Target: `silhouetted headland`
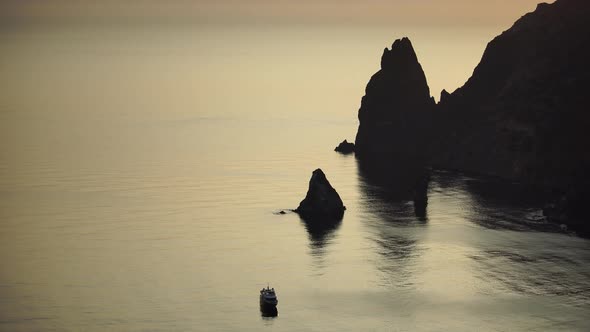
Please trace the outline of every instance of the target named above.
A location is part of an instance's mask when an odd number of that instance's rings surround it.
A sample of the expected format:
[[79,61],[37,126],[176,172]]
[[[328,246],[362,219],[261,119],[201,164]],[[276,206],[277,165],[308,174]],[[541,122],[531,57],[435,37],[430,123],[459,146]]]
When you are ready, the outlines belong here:
[[588,110],[586,96],[590,88],[590,72],[587,67],[590,53],[590,2],[582,0],[558,0],[551,4],[542,3],[489,43],[480,62],[466,83],[451,94],[443,89],[437,106],[431,97],[425,76],[409,39],[403,38],[395,41],[391,50],[385,49],[381,62],[381,68],[369,81],[358,115],[360,123],[356,138],[356,156],[366,169],[377,169],[382,173],[395,169],[410,170],[426,166],[497,176],[526,183],[543,188],[553,188],[556,197],[546,211],[548,218],[569,225],[579,232],[588,234],[590,227],[582,210],[590,201],[590,180],[586,172],[590,169],[590,114]]
[[552,4],[539,4],[534,12],[526,14],[511,27],[489,43],[479,64],[465,85],[443,99],[439,105],[438,119],[445,131],[439,130],[432,147],[433,163],[439,166],[499,176],[553,189],[552,203],[545,211],[548,219],[564,224],[586,236],[590,230],[586,212],[580,213],[590,201],[589,182],[587,174],[590,164],[590,116],[587,105],[586,95],[590,87],[588,60],[590,56],[590,2],[579,0],[559,0]]
[[346,209],[340,197],[336,191],[331,185],[327,179],[325,173],[320,169],[316,169],[312,174],[312,176],[309,182],[309,188],[305,197],[301,202],[298,208],[293,211],[297,212],[304,220],[322,223],[325,220],[341,220]]
[[590,142],[588,133],[590,115],[587,111],[586,95],[590,86],[588,63],[590,56],[590,2],[578,0],[559,0],[552,4],[539,4],[534,12],[526,14],[509,29],[490,42],[473,74],[464,85],[449,95],[442,94],[437,113],[437,123],[441,124],[431,148],[433,163],[444,167],[476,172],[544,185],[569,185],[577,180],[574,175],[590,164]]

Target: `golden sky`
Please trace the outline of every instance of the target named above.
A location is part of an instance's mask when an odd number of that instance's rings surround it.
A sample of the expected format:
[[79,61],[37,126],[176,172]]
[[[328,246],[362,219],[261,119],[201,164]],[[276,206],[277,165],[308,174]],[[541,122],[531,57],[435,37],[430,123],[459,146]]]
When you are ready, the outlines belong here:
[[[229,68],[225,58],[239,50],[240,56],[231,72],[240,72],[251,81],[244,85],[252,86],[251,78],[278,73],[271,81],[270,87],[276,87],[277,83],[300,72],[306,74],[299,81],[292,79],[284,83],[291,87],[283,91],[293,91],[292,86],[298,81],[303,88],[308,86],[309,74],[330,78],[343,76],[339,80],[349,85],[340,87],[346,97],[340,97],[342,103],[336,109],[350,105],[357,106],[367,81],[378,68],[379,60],[384,47],[389,47],[395,39],[407,36],[411,39],[427,77],[432,95],[437,98],[443,88],[452,91],[464,84],[481,58],[486,44],[525,14],[534,10],[539,0],[300,0],[174,0],[166,1],[144,0],[103,0],[99,1],[75,0],[0,0],[0,28],[13,26],[7,32],[26,31],[30,23],[43,23],[32,30],[48,32],[47,26],[74,23],[64,29],[72,36],[88,23],[106,27],[122,25],[133,27],[135,23],[144,36],[124,34],[128,29],[115,29],[112,35],[92,35],[95,40],[89,44],[97,49],[96,54],[108,53],[118,38],[129,38],[122,44],[129,48],[140,44],[159,52],[182,52],[201,57],[199,73],[208,72],[208,76],[201,86],[209,87],[211,81]],[[13,60],[22,61],[24,53],[20,48],[9,48],[14,55]],[[261,98],[254,92],[235,88],[246,98]],[[183,27],[167,34],[160,27],[176,24]],[[299,66],[297,71],[285,72],[284,62]],[[278,63],[273,70],[259,68],[260,63]],[[56,47],[55,38],[46,38],[45,42],[51,50]],[[81,42],[91,37],[81,31],[75,42]],[[31,57],[32,64],[53,57]],[[28,45],[26,38],[14,37],[23,45]],[[30,46],[38,52],[39,40]],[[86,58],[74,57],[72,63],[79,62]],[[197,24],[186,30],[184,24]],[[29,86],[16,92],[29,92]],[[190,30],[199,36],[182,33]],[[225,78],[231,82],[237,79],[233,76]],[[67,39],[66,45],[78,45]],[[333,80],[325,86],[337,86]],[[165,63],[174,63],[169,58]],[[208,68],[218,68],[210,72]],[[328,74],[321,70],[331,70]],[[23,76],[15,72],[16,77]]]
[[307,23],[381,25],[397,24],[425,26],[499,26],[506,26],[525,13],[532,11],[540,0],[361,0],[193,0],[156,1],[152,0],[112,0],[94,1],[82,0],[28,1],[11,0],[2,2],[0,18],[53,19],[61,21],[70,19],[141,20],[155,21],[162,20],[189,20],[195,22],[244,23]]

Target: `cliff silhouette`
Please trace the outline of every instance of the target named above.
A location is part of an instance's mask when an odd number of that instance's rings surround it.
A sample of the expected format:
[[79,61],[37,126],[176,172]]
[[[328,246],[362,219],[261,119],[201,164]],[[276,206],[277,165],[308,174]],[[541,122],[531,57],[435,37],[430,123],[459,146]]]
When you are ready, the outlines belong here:
[[588,128],[590,121],[585,95],[589,87],[588,59],[590,59],[590,2],[579,0],[559,0],[552,4],[539,4],[535,11],[522,17],[512,27],[495,38],[489,43],[480,62],[467,82],[454,92],[441,98],[437,111],[437,121],[444,130],[439,130],[431,150],[434,164],[446,167],[488,174],[540,184],[557,185],[570,182],[590,164]]
[[569,223],[586,232],[588,227],[573,219],[580,218],[579,202],[590,202],[588,191],[590,184],[586,171],[590,169],[590,118],[586,98],[590,85],[588,63],[590,56],[590,2],[583,0],[558,0],[551,4],[541,3],[533,12],[526,14],[488,44],[480,62],[465,84],[452,93],[443,90],[438,105],[431,99],[426,79],[409,39],[396,40],[390,51],[386,49],[381,60],[381,69],[371,78],[361,103],[356,145],[357,159],[367,164],[393,170],[407,162],[413,169],[417,166],[430,166],[496,176],[555,189],[561,203],[555,204],[552,212],[560,222]]
[[[360,123],[356,137],[355,146],[355,154],[361,160],[369,162],[390,163],[400,159],[416,161],[421,160],[424,155],[422,151],[426,146],[428,140],[424,134],[428,129],[435,103],[430,93],[426,78],[409,38],[403,38],[395,41],[392,46],[391,50],[385,49],[381,59],[381,69],[372,76],[366,88],[366,94],[362,99],[358,117]],[[407,145],[409,139],[412,143]]]

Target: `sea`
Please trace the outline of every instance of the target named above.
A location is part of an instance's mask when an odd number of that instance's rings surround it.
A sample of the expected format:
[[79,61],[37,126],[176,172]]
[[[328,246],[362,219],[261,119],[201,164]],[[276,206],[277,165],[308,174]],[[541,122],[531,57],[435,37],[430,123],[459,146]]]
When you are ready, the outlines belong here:
[[[590,241],[543,220],[539,196],[519,184],[496,179],[441,170],[431,170],[426,206],[418,209],[412,199],[398,197],[360,171],[356,156],[337,154],[333,149],[343,139],[353,141],[358,124],[357,112],[367,81],[378,68],[382,49],[409,33],[389,27],[347,28],[340,27],[175,25],[58,23],[2,24],[0,37],[0,331],[566,331],[590,331]],[[454,33],[454,45],[443,47],[440,39],[450,31],[413,30],[412,40],[436,96],[445,83],[455,88],[468,78],[494,31]],[[290,212],[304,198],[312,172],[321,167],[347,207],[342,221],[317,228]],[[268,285],[276,290],[279,301],[276,314],[269,315],[259,309],[259,290]]]

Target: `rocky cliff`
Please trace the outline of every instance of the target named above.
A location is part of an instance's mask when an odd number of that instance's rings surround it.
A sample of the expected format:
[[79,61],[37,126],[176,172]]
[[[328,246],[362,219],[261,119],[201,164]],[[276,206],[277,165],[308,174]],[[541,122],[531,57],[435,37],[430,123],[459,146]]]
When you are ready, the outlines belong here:
[[425,133],[432,117],[432,111],[435,104],[428,87],[426,78],[409,38],[402,38],[394,42],[391,49],[385,49],[381,59],[381,69],[372,76],[366,88],[366,94],[362,99],[358,117],[360,123],[356,137],[356,156],[361,160],[372,162],[385,163],[389,161],[397,162],[401,160],[412,161],[423,156],[422,150],[427,142]]
[[[565,199],[574,202],[590,202],[590,178],[585,174],[590,168],[590,111],[587,106],[586,95],[590,90],[590,0],[558,0],[551,4],[542,3],[489,43],[480,62],[464,86],[451,93],[442,90],[439,104],[435,106],[430,96],[425,76],[410,42],[407,38],[395,41],[391,50],[385,50],[381,63],[381,70],[371,78],[361,103],[355,153],[360,160],[374,166],[390,159],[394,164],[414,160],[437,167],[498,176],[542,186],[555,187],[557,192],[575,192],[575,197]],[[578,211],[570,205],[563,205],[562,211]]]
[[525,15],[510,28],[489,43],[479,64],[465,85],[451,94],[443,91],[437,111],[437,122],[440,126],[431,150],[434,163],[444,167],[495,175],[538,184],[553,185],[569,184],[590,166],[590,136],[588,132],[590,120],[585,94],[589,92],[590,26],[590,2],[582,0],[558,0],[552,4],[539,4],[534,12]]

